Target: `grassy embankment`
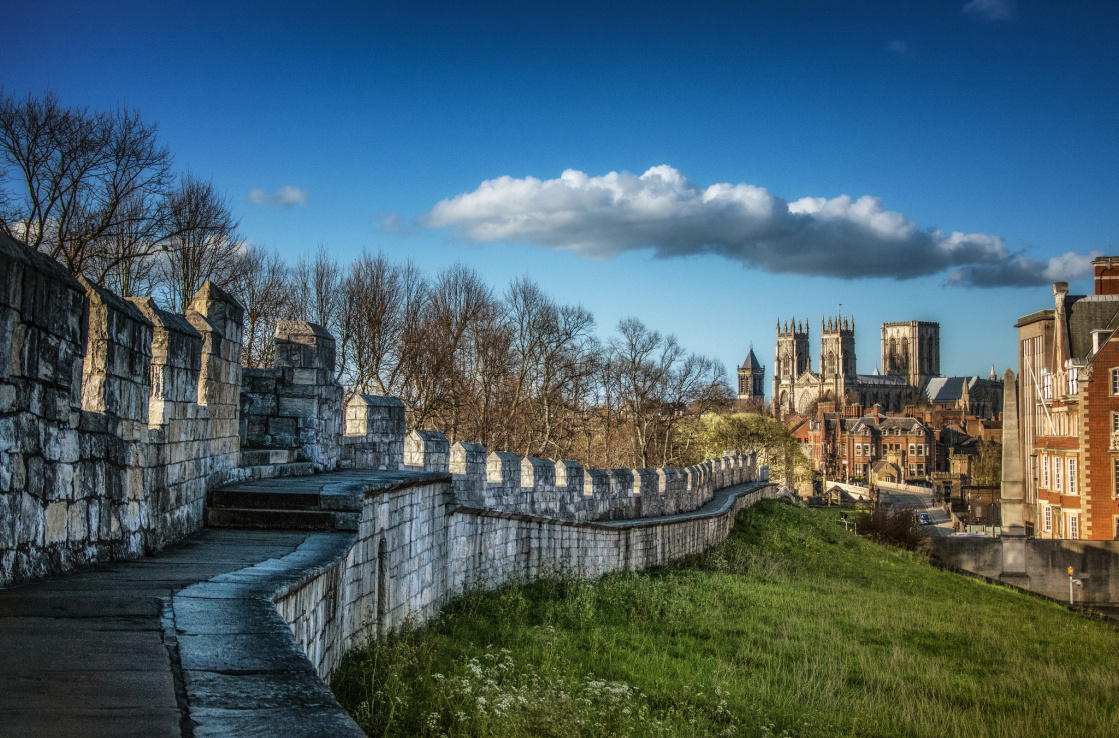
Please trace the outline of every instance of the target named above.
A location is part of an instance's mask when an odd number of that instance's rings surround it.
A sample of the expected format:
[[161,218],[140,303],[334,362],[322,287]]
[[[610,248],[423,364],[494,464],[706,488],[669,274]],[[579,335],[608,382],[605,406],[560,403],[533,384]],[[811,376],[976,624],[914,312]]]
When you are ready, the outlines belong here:
[[609,576],[597,582],[548,581],[465,597],[429,627],[402,634],[349,657],[333,681],[337,696],[371,735],[494,735],[999,736],[1119,736],[1119,630],[1035,598],[937,570],[916,555],[876,545],[845,532],[831,516],[777,502],[764,502],[742,513],[728,541],[699,557],[660,571]]

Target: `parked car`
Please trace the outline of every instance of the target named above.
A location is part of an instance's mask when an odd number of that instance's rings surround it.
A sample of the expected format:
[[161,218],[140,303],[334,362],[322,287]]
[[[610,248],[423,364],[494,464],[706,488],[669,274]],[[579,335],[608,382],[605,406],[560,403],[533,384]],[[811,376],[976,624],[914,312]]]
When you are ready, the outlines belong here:
[[919,525],[928,525],[932,524],[932,522],[930,514],[926,512],[923,512],[918,515],[917,521],[918,520]]

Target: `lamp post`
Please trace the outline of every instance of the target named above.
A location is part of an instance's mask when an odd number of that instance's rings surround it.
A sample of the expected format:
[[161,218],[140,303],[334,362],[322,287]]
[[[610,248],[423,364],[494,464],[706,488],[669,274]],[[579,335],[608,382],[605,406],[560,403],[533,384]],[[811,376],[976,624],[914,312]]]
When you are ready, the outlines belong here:
[[1074,568],[1069,566],[1067,570],[1069,577],[1069,602],[1070,606],[1074,606],[1074,586],[1082,586],[1082,580],[1078,579],[1074,579]]

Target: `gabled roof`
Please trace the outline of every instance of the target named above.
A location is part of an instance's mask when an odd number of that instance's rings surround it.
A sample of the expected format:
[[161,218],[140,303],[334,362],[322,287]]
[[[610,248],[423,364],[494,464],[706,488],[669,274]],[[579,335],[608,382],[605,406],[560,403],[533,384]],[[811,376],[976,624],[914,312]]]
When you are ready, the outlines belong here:
[[758,361],[752,348],[749,351],[748,355],[740,368],[747,369],[751,369],[757,371],[761,371],[763,368]]

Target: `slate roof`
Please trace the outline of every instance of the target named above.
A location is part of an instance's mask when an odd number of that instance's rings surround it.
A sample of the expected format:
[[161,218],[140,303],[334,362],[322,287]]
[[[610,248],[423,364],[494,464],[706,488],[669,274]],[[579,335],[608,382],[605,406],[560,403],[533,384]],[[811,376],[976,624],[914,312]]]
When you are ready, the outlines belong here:
[[962,398],[965,386],[970,394],[978,387],[992,390],[998,381],[986,380],[974,375],[970,377],[935,377],[928,380],[924,389],[925,397],[931,402],[954,402]]
[[1098,295],[1076,296],[1066,296],[1065,308],[1068,322],[1069,345],[1072,358],[1084,360],[1092,353],[1093,345],[1092,330],[1114,330],[1119,327],[1119,295]]
[[748,355],[743,363],[741,368],[753,369],[754,370],[759,371],[763,368],[758,361],[752,348],[749,351]]

